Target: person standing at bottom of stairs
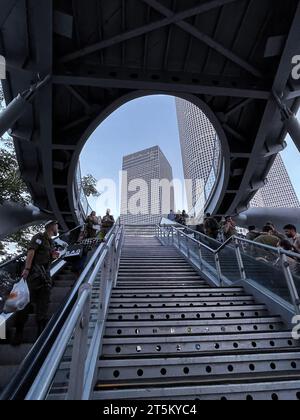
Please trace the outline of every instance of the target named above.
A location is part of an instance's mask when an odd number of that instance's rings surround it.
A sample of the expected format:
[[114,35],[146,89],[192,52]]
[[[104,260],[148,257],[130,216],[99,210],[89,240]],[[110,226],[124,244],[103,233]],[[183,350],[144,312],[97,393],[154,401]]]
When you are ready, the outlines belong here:
[[27,281],[30,292],[30,296],[31,302],[24,310],[16,314],[16,332],[11,344],[15,346],[21,345],[23,341],[23,334],[25,326],[27,322],[32,304],[34,305],[39,337],[48,323],[48,312],[52,286],[52,282],[50,274],[50,266],[52,261],[58,258],[59,254],[55,250],[52,238],[58,235],[58,223],[55,221],[50,221],[45,226],[45,232],[35,235],[32,239],[28,248],[28,252],[25,267],[21,277]]

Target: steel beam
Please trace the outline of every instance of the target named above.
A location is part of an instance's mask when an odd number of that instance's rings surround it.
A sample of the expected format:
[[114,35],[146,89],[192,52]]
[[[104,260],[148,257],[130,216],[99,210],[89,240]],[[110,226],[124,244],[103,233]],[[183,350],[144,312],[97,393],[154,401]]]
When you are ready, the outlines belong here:
[[208,85],[201,84],[201,80],[199,83],[192,84],[176,82],[165,82],[150,80],[145,80],[121,79],[102,76],[79,76],[61,75],[57,74],[53,76],[53,84],[61,85],[100,87],[108,89],[114,88],[138,90],[147,90],[155,92],[184,93],[198,94],[228,97],[248,98],[266,100],[270,97],[270,92],[267,90],[257,90],[249,88],[239,88]]
[[[257,69],[246,61],[216,41],[187,22],[178,21],[174,23],[186,32],[188,33],[198,40],[204,43],[237,65],[256,77],[263,78],[262,73]],[[166,17],[171,18],[176,15],[169,9],[156,0],[142,0],[157,11],[161,13]],[[223,1],[219,1],[219,7],[224,6],[227,2]]]
[[82,57],[102,50],[109,47],[117,45],[122,42],[129,40],[170,25],[199,14],[220,6],[231,3],[238,0],[213,0],[197,6],[179,13],[173,14],[169,17],[163,19],[123,33],[115,36],[107,40],[105,40],[84,48],[78,51],[67,55],[61,59],[61,63],[66,63]]

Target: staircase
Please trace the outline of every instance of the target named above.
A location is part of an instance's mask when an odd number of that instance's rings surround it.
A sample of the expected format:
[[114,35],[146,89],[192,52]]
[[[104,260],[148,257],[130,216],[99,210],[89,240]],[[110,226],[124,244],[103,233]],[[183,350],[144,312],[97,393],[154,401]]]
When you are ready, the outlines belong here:
[[248,399],[279,399],[300,400],[300,343],[293,341],[280,317],[275,314],[270,314],[264,304],[259,304],[240,287],[222,288],[211,288],[201,276],[178,252],[174,247],[163,247],[156,238],[149,236],[138,237],[127,233],[119,273],[117,288],[113,290],[103,344],[102,354],[97,367],[97,380],[92,397],[97,400],[129,399]]
[[[0,341],[0,394],[12,378],[20,365],[28,354],[36,341],[37,337],[37,328],[34,314],[30,315],[24,331],[24,343],[17,347],[12,347],[9,343],[15,332],[15,328],[13,326],[13,322],[8,326],[7,337],[6,341]],[[51,300],[49,310],[49,318],[51,318],[59,309],[64,301],[70,293],[75,283],[77,278],[72,271],[70,265],[66,265],[54,278],[54,285],[51,296]]]

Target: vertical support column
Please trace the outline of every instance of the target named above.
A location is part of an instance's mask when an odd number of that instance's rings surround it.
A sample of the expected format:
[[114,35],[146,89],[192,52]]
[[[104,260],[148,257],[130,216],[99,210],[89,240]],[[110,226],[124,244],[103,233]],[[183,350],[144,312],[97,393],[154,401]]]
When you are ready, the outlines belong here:
[[68,393],[67,400],[80,401],[82,398],[84,386],[85,370],[86,362],[88,351],[88,338],[89,322],[91,303],[91,286],[87,284],[82,286],[79,292],[79,300],[83,293],[89,292],[86,300],[82,315],[78,321],[74,335],[74,340],[70,371],[70,375]]

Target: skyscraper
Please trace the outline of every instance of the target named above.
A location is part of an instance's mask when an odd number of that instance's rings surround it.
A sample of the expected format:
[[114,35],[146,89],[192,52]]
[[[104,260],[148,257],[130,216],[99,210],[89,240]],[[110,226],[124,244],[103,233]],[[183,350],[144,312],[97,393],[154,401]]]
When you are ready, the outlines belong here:
[[159,223],[162,217],[166,217],[175,204],[173,183],[173,174],[171,166],[167,159],[159,147],[157,146],[123,157],[123,167],[121,209],[121,222],[124,224],[134,225],[147,224],[155,224]]
[[[218,163],[220,155],[220,144],[215,129],[205,114],[196,106],[182,99],[176,99],[176,104],[180,139],[185,178],[188,179],[202,179],[206,189],[205,193],[206,199],[216,178],[212,175],[217,173]],[[290,179],[286,168],[280,155],[278,155],[269,174],[267,185],[259,191],[249,205],[255,207],[300,207],[300,203]],[[201,192],[194,187],[193,190],[193,206],[198,202]]]
[[262,207],[293,208],[300,207],[300,203],[291,181],[281,155],[277,155],[276,159],[269,173],[268,177],[268,181],[267,185],[258,192],[250,204],[251,207]]
[[[212,187],[213,188],[218,170],[220,150],[220,146],[217,134],[214,127],[204,113],[197,107],[191,103],[182,99],[176,98],[176,105],[183,164],[185,180],[193,180],[191,199],[188,199],[189,205],[189,211],[195,206],[202,192],[204,192],[207,200]],[[196,184],[195,180],[199,180],[198,185]]]

